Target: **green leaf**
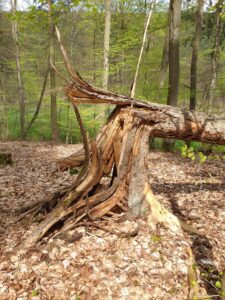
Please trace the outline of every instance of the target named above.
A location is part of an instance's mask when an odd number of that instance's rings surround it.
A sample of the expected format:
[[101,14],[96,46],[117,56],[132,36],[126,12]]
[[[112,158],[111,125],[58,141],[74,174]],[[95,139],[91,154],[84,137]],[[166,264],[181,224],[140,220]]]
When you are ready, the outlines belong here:
[[222,285],[220,281],[216,281],[215,286],[219,289],[221,289]]
[[33,296],[34,297],[39,295],[39,290],[33,290],[31,294],[31,296]]
[[196,286],[197,282],[194,280],[193,279],[191,283],[192,287]]
[[151,238],[152,241],[155,242],[160,242],[161,241],[161,237],[156,235],[153,235]]

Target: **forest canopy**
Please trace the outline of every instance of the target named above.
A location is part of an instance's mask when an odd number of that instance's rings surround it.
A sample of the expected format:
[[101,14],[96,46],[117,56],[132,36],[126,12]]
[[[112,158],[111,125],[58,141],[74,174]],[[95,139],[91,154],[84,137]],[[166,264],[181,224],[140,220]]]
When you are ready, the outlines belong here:
[[[0,37],[1,43],[0,50],[1,66],[0,70],[1,94],[0,110],[1,120],[1,139],[16,138],[21,137],[20,118],[21,111],[18,101],[18,74],[15,53],[15,40],[12,35],[12,22],[16,23],[20,64],[22,94],[24,105],[24,127],[28,126],[36,109],[48,66],[49,40],[49,23],[48,5],[41,1],[36,1],[24,10],[18,9],[13,12],[6,9],[11,7],[8,2],[1,2],[0,22],[1,26]],[[83,77],[95,86],[102,87],[103,65],[103,46],[105,22],[104,1],[75,1],[71,2],[57,1],[52,4],[52,17],[62,32],[65,46],[68,51],[72,63]],[[111,23],[109,49],[109,66],[108,89],[119,94],[129,95],[137,64],[142,40],[145,22],[150,8],[150,2],[130,0],[128,1],[111,1]],[[204,112],[223,113],[225,92],[224,87],[224,15],[223,11],[219,13],[220,23],[219,34],[217,31],[218,7],[214,4],[207,3],[204,8],[202,30],[199,47],[196,97],[197,97],[196,109]],[[156,2],[153,7],[153,11],[145,40],[136,89],[136,98],[161,103],[167,103],[168,81],[168,60],[165,56],[165,50],[168,38],[168,2]],[[55,113],[57,119],[59,136],[62,141],[80,141],[78,125],[74,120],[73,113],[64,99],[63,92],[59,89],[66,83],[57,75],[55,88],[51,88],[51,83],[47,80],[44,96],[40,113],[28,133],[28,138],[47,140],[51,138],[51,109],[49,99],[52,89],[56,89],[57,105],[57,113]],[[188,109],[190,100],[190,69],[192,48],[195,37],[195,15],[198,4],[194,1],[182,2],[180,33],[180,69],[178,106]],[[104,108],[100,107],[92,108],[88,105],[84,105],[81,109],[85,124],[89,129],[90,134],[94,137],[105,118]],[[54,39],[55,65],[61,74],[65,74],[62,57]],[[216,64],[216,74],[215,87],[212,86],[212,80],[211,76],[213,64]],[[216,50],[217,52],[216,61],[212,61]],[[217,34],[219,39],[216,45]],[[213,99],[210,93],[212,89]]]

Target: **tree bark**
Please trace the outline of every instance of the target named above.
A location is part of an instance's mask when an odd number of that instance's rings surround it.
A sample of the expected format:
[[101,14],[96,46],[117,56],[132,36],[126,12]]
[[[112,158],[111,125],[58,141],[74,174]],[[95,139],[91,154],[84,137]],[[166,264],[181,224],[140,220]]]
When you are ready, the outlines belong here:
[[150,5],[149,11],[145,26],[142,43],[140,52],[137,65],[135,75],[132,84],[131,88],[130,97],[134,98],[136,89],[138,75],[141,61],[143,53],[146,40],[147,32],[151,18],[154,5],[155,1],[156,0],[153,0]]
[[179,85],[179,76],[180,72],[179,59],[179,40],[180,34],[181,12],[181,0],[171,0],[170,2],[169,21],[169,83],[167,103],[168,105],[177,106],[178,101]]
[[213,100],[216,87],[217,73],[218,64],[219,58],[219,54],[222,35],[221,37],[222,23],[221,14],[224,2],[224,0],[219,0],[216,5],[216,30],[214,44],[213,49],[211,55],[212,59],[211,66],[210,79],[208,95],[207,99],[208,107],[210,106],[208,105],[213,105]]
[[57,105],[56,92],[54,91],[56,88],[56,79],[55,70],[53,66],[55,65],[55,47],[54,38],[55,34],[54,19],[53,19],[51,6],[52,4],[52,0],[48,0],[49,12],[49,56],[51,64],[50,67],[50,78],[51,98],[51,136],[53,141],[58,141],[59,137],[58,128]]
[[[181,12],[181,0],[170,0],[169,17],[169,84],[168,89],[167,104],[173,106],[177,106],[178,102],[179,88],[180,67],[179,54],[179,42],[180,34]],[[167,151],[171,151],[175,141],[166,139],[164,141],[164,149]]]
[[192,48],[191,70],[190,79],[190,110],[195,110],[196,106],[197,98],[196,100],[197,86],[197,69],[198,55],[200,44],[201,35],[203,22],[203,16],[204,0],[198,0],[198,5],[195,18],[195,35]]
[[160,68],[160,74],[159,87],[160,89],[163,88],[166,78],[168,65],[169,63],[169,31],[167,31],[165,38],[164,46],[163,51],[161,63]]
[[109,52],[110,36],[111,18],[111,0],[105,0],[105,22],[104,41],[104,46],[103,65],[103,72],[102,85],[103,89],[107,90],[108,86],[109,70]]
[[[12,20],[12,34],[15,44],[15,52],[16,60],[17,74],[19,93],[19,97],[20,117],[20,123],[21,137],[23,137],[25,129],[25,103],[23,86],[22,79],[21,68],[20,57],[20,53],[18,37],[18,27],[17,22],[16,20]],[[17,9],[17,0],[11,0],[11,10],[14,17]]]

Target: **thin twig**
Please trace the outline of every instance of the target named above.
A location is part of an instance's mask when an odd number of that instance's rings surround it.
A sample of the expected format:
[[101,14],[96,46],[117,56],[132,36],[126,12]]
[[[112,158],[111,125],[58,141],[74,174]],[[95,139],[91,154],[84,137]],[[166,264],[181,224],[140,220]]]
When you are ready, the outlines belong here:
[[82,120],[81,116],[77,107],[73,102],[72,104],[77,120],[80,128],[82,139],[84,147],[85,154],[85,158],[82,169],[80,172],[79,176],[78,176],[76,181],[76,185],[80,183],[80,182],[86,174],[87,171],[90,163],[90,152],[88,139],[86,131],[84,126]]
[[207,279],[205,277],[201,276],[201,279],[205,280],[206,282],[214,288],[217,289],[215,285]]
[[91,233],[88,231],[84,232],[88,235],[99,238],[100,239],[105,240],[103,238],[95,234]]
[[67,83],[69,84],[70,83],[67,78],[62,75],[58,70],[54,64],[53,64],[51,60],[50,59],[50,64],[52,68],[53,68],[56,74]]
[[33,212],[37,210],[37,205],[39,210],[40,207],[42,207],[42,202],[40,206],[38,206],[38,204],[34,206],[34,207],[29,210],[28,210],[25,212],[14,221],[14,223],[16,223],[22,220],[28,215]]

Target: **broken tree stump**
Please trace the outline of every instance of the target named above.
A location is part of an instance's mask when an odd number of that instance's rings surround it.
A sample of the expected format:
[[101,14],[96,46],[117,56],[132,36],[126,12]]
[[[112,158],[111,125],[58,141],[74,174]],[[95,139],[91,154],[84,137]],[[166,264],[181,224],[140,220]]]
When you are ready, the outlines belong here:
[[[76,71],[72,69],[61,41],[59,32],[56,27],[56,32],[68,71],[72,82],[65,87],[65,94],[74,105],[81,103],[98,104],[112,104],[116,107],[94,141],[89,143],[89,161],[85,160],[85,150],[82,149],[60,164],[62,170],[69,166],[78,166],[85,163],[77,179],[70,189],[54,194],[54,203],[48,213],[27,238],[20,245],[19,252],[25,252],[51,230],[55,224],[60,222],[62,231],[74,227],[85,219],[95,220],[103,217],[127,213],[131,217],[139,217],[147,210],[146,204],[149,200],[152,206],[151,212],[152,216],[148,220],[154,227],[157,222],[168,224],[173,220],[174,228],[179,230],[180,225],[176,217],[164,210],[164,214],[160,214],[161,208],[159,202],[153,201],[151,190],[148,186],[148,157],[149,145],[148,140],[149,136],[153,137],[174,138],[185,140],[198,140],[202,142],[225,145],[225,118],[180,109],[176,107],[144,102],[98,89],[85,82]],[[104,190],[100,189],[102,179],[107,176],[111,178]]]

